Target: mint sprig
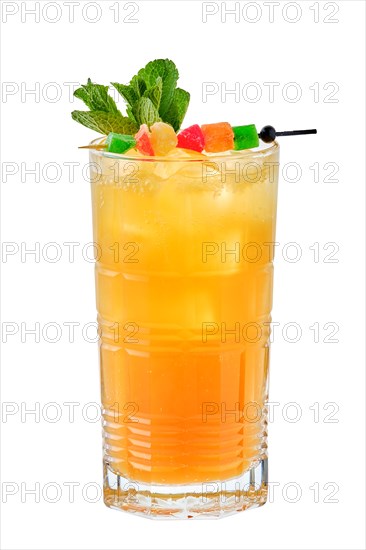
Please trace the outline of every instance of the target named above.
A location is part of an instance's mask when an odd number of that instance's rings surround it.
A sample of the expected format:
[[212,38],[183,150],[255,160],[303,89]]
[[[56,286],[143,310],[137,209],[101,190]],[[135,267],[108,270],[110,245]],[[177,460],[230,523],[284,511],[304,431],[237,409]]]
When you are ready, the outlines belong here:
[[189,104],[190,94],[186,91],[176,87],[179,74],[175,64],[169,59],[159,59],[150,62],[133,77],[128,85],[113,82],[112,85],[122,97],[126,104],[126,112],[127,116],[123,116],[112,97],[108,94],[108,86],[94,84],[89,78],[87,83],[76,90],[73,95],[82,100],[90,111],[72,111],[72,118],[87,127],[100,133],[105,134],[112,132],[127,134],[135,134],[141,124],[147,124],[149,127],[156,122],[161,121],[171,124],[176,132],[180,128]]
[[95,110],[97,111],[72,111],[72,118],[76,121],[93,130],[104,135],[106,135],[112,132],[123,134],[132,134],[136,133],[138,128],[135,122],[127,117],[124,117],[119,111],[115,112],[108,112]]

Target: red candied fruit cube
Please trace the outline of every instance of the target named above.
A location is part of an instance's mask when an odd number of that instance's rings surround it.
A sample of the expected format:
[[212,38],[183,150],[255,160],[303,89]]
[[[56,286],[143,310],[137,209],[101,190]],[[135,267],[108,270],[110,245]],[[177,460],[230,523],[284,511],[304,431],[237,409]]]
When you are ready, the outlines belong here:
[[207,124],[201,126],[202,132],[204,136],[205,144],[205,150],[208,152],[220,152],[234,149],[234,134],[232,128],[230,124],[226,122],[220,122],[222,123]]
[[195,124],[181,131],[178,135],[178,147],[196,151],[201,152],[204,148],[205,144],[204,140],[204,136],[200,127],[198,124]]
[[136,145],[136,149],[142,154],[150,156],[154,156],[154,152],[150,140],[150,133],[147,124],[141,124],[139,131],[135,134]]

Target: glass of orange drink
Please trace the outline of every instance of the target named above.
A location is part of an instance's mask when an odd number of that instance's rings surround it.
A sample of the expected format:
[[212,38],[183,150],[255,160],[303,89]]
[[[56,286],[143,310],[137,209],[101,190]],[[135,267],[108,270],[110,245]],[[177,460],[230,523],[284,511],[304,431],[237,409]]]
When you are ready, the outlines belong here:
[[275,141],[255,149],[208,155],[177,148],[165,157],[144,157],[135,151],[120,155],[94,149],[90,150],[94,238],[98,250],[96,264],[96,292],[99,327],[104,447],[104,500],[108,506],[156,518],[219,517],[263,504],[267,496],[267,394],[277,192],[279,146]]

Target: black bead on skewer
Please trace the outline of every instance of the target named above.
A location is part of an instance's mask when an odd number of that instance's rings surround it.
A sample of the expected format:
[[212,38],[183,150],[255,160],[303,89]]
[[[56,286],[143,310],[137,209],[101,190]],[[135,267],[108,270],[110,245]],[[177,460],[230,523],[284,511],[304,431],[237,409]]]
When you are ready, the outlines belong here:
[[258,135],[261,140],[266,143],[273,142],[277,136],[289,136],[298,135],[317,134],[317,129],[301,130],[295,130],[289,131],[277,132],[274,127],[268,125],[263,127]]

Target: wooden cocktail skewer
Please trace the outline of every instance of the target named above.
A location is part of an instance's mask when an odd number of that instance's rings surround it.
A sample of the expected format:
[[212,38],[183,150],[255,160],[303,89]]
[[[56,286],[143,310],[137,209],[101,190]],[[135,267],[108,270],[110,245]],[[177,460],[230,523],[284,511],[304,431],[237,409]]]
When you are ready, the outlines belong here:
[[88,145],[84,146],[80,146],[77,148],[86,149],[102,150],[104,149],[108,146],[104,143],[105,144]]

